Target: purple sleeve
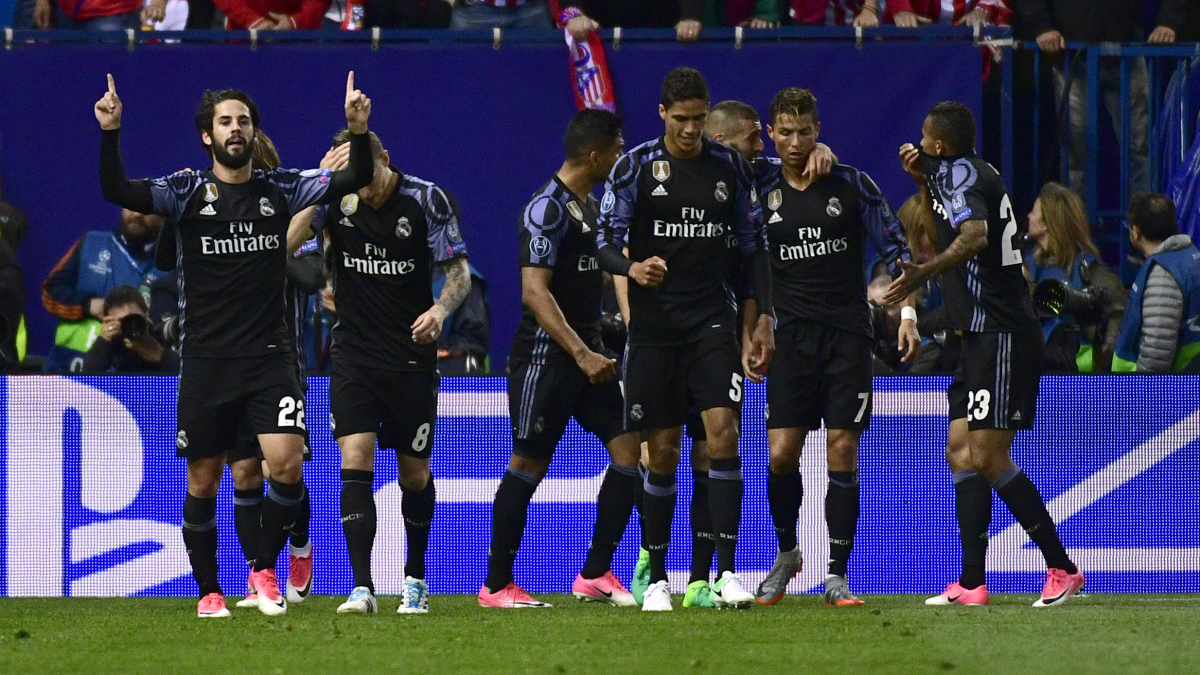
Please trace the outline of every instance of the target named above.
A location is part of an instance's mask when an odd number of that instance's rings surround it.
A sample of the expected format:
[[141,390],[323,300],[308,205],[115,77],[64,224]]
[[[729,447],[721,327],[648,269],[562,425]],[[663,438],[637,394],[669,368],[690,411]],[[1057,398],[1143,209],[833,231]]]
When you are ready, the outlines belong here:
[[597,237],[597,245],[600,250],[610,246],[615,247],[618,252],[628,243],[628,231],[633,218],[637,194],[637,184],[639,169],[633,156],[628,154],[621,157],[611,171],[601,203]]
[[900,274],[898,260],[911,261],[911,254],[906,242],[904,230],[898,218],[875,183],[866,173],[857,172],[857,185],[859,193],[860,214],[868,237],[872,245],[886,263],[894,278]]
[[520,237],[520,267],[552,267],[556,264],[562,239],[566,232],[568,223],[561,205],[549,196],[542,195],[531,202],[525,209]]
[[423,205],[428,227],[427,240],[435,261],[440,263],[467,255],[467,248],[461,234],[458,217],[443,191],[436,186],[430,185],[423,200]]

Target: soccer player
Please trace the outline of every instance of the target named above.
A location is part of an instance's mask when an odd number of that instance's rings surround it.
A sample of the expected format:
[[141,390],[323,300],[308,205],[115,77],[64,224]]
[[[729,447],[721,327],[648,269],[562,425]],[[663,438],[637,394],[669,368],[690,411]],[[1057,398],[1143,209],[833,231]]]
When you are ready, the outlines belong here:
[[642,485],[638,472],[639,436],[624,431],[622,394],[617,377],[617,359],[602,346],[600,325],[604,279],[595,257],[598,207],[590,191],[606,178],[623,149],[620,117],[604,110],[580,110],[568,125],[564,139],[566,159],[553,178],[536,193],[524,212],[519,244],[524,308],[510,355],[508,387],[513,433],[513,453],[496,494],[492,515],[492,534],[487,577],[477,599],[482,606],[508,608],[550,607],[532,598],[513,581],[513,564],[525,528],[530,500],[550,465],[557,444],[571,417],[608,447],[612,460],[599,489],[593,535],[584,566],[571,588],[577,598],[620,606],[636,606],[635,599],[611,570],[612,557],[626,527]]
[[[458,218],[446,194],[434,184],[403,172],[390,163],[390,155],[373,132],[369,137],[374,170],[372,183],[326,208],[317,208],[312,223],[328,237],[328,249],[338,320],[332,330],[330,390],[331,428],[342,452],[341,518],[356,587],[336,612],[371,614],[378,610],[371,574],[371,556],[377,525],[373,487],[376,446],[396,452],[406,539],[405,576],[399,614],[423,614],[429,612],[425,560],[435,505],[435,488],[429,467],[436,423],[439,382],[436,343],[445,319],[457,309],[470,291],[470,273]],[[334,170],[345,165],[352,151],[350,130],[338,132],[326,161]],[[446,282],[436,303],[432,297],[431,278],[434,264],[445,270]]]
[[983,605],[989,602],[984,573],[992,490],[996,492],[1044,555],[1049,570],[1037,608],[1062,604],[1085,584],[1084,575],[1069,558],[1038,490],[1011,458],[1010,451],[1016,431],[1033,428],[1043,342],[1023,271],[1021,250],[1015,240],[1019,227],[1003,181],[994,168],[974,153],[975,121],[969,109],[956,102],[935,104],[923,124],[920,148],[907,143],[899,149],[902,166],[918,184],[922,205],[936,222],[938,255],[924,264],[900,263],[904,273],[890,285],[884,300],[899,303],[934,277],[940,275],[949,328],[960,335],[961,353],[948,395],[950,426],[947,456],[953,474],[957,515],[963,549],[963,571],[960,579],[926,604]]
[[[858,441],[870,422],[874,343],[863,266],[867,238],[898,276],[897,261],[910,258],[900,223],[869,175],[839,163],[828,176],[814,177],[805,171],[821,130],[815,97],[807,89],[787,88],[776,94],[770,106],[768,131],[779,157],[756,165],[760,202],[764,204],[773,271],[773,296],[777,313],[776,350],[767,379],[767,425],[770,450],[768,494],[771,516],[779,542],[777,559],[756,593],[759,604],[770,605],[779,602],[803,561],[795,530],[804,492],[799,462],[808,432],[827,426],[828,485],[825,505],[830,551],[824,598],[827,605],[846,606],[863,604],[849,591],[846,575],[859,513],[860,490],[857,463]],[[899,345],[911,359],[920,343],[915,326],[915,310],[907,306],[899,333]]]
[[[764,228],[749,165],[736,150],[702,137],[709,104],[707,83],[698,71],[680,67],[666,75],[659,110],[666,134],[630,150],[613,167],[602,202],[598,241],[600,265],[610,273],[629,277],[629,340],[625,368],[625,416],[630,431],[647,431],[649,462],[643,495],[644,546],[649,553],[651,585],[644,596],[643,611],[669,611],[671,607],[665,564],[675,503],[675,471],[679,460],[682,426],[690,408],[700,408],[711,456],[709,493],[720,577],[713,587],[716,606],[753,607],[754,597],[743,588],[735,569],[735,552],[743,486],[737,448],[739,414],[744,380],[742,351],[751,369],[765,368],[773,350],[770,268]],[[733,236],[758,303],[758,313],[747,321],[754,327],[740,350],[737,344],[738,318],[735,296],[723,274],[732,255],[726,239]]]
[[216,497],[228,449],[233,448],[240,425],[245,422],[257,436],[270,473],[268,494],[262,508],[260,549],[249,577],[263,614],[285,614],[288,602],[279,589],[274,566],[303,500],[304,397],[294,370],[284,314],[285,240],[291,214],[311,205],[342,197],[370,182],[370,146],[366,135],[371,101],[355,88],[352,71],[346,85],[345,113],[354,141],[347,171],[254,170],[250,165],[260,115],[250,96],[235,90],[205,93],[195,120],[203,145],[213,158],[211,170],[184,171],[156,180],[127,180],[118,144],[122,105],[110,74],[107,92],[93,107],[102,131],[100,174],[105,199],[131,210],[162,215],[176,221],[179,252],[182,362],[178,398],[177,454],[187,459],[188,489],[183,508],[183,536],[201,596],[197,611],[200,618],[230,616],[217,576]]

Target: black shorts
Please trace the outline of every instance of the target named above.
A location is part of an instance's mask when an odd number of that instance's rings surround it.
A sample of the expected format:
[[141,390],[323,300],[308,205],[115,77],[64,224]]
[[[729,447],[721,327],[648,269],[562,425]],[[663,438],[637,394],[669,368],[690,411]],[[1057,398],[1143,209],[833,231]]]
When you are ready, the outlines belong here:
[[625,424],[631,430],[665,429],[682,426],[687,420],[689,413],[724,407],[740,410],[743,398],[744,384],[740,348],[733,335],[721,333],[680,346],[628,346],[625,369]]
[[1033,428],[1039,386],[1043,338],[1039,328],[1019,332],[985,333],[964,332],[961,337],[961,350],[953,380],[947,392],[950,420],[967,418],[969,430],[992,429],[1025,430]]
[[[254,457],[261,461],[264,457],[256,434],[249,431],[244,424],[238,433],[234,447],[226,455],[227,464],[232,465],[237,462]],[[311,447],[307,430],[304,430],[304,454],[303,461],[308,462],[312,457]]]
[[335,439],[358,433],[376,433],[379,448],[393,450],[400,454],[422,459],[430,457],[436,423],[438,394],[440,379],[435,371],[390,371],[362,366],[346,359],[333,358],[330,375],[330,425]]
[[865,335],[839,329],[815,321],[795,320],[780,327],[775,333],[776,349],[769,366],[767,381],[767,428],[819,428],[823,420],[827,429],[868,430],[871,414],[873,341]]
[[184,359],[181,368],[177,404],[178,429],[176,456],[191,459],[200,459],[218,456],[229,452],[238,446],[242,430],[251,435],[274,433],[306,434],[304,394],[296,377],[292,355],[280,354],[260,357],[225,359]]
[[513,454],[534,461],[549,461],[571,418],[575,418],[578,424],[605,444],[623,433],[621,388],[617,380],[593,386],[583,371],[573,364],[534,364],[514,360],[509,363],[508,394],[513,433]]

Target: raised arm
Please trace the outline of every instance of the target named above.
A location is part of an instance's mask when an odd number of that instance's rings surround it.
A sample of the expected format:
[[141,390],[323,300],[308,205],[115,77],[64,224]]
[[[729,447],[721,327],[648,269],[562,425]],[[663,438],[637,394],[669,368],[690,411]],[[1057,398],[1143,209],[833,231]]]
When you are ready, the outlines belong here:
[[107,201],[140,213],[153,213],[153,200],[149,185],[143,181],[131,181],[127,179],[120,151],[119,132],[123,110],[122,104],[117,94],[113,75],[107,74],[108,90],[94,106],[94,112],[102,130],[100,153],[100,180],[103,196]]

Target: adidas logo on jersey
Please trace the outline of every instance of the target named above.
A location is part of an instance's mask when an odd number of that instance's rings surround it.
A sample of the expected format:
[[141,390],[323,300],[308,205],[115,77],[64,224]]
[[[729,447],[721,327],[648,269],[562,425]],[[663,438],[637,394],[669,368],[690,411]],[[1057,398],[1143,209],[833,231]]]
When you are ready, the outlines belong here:
[[774,223],[783,222],[782,218],[777,212],[773,212],[773,213],[769,220],[768,219],[768,223]]
[[1016,422],[1018,422],[1022,420],[1022,416],[1020,412],[1021,411],[1017,411],[1011,416],[1011,421]]
[[209,216],[213,216],[217,214],[212,204],[208,204],[198,212],[200,215]]
[[664,187],[660,183],[651,193],[652,196],[667,196],[667,192]]
[[353,223],[352,223],[348,217],[343,217],[338,223],[342,225],[348,227],[354,227]]

